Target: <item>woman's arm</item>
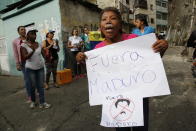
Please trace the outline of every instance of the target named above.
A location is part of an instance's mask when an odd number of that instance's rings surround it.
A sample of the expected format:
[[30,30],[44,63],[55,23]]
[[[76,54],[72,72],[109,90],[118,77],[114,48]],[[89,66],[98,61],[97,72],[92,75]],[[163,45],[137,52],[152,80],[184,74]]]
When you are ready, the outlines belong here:
[[26,60],[30,58],[33,54],[35,51],[35,49],[33,48],[30,49],[34,50],[30,53],[27,52],[26,48],[22,47],[21,48],[22,57]]
[[68,41],[68,46],[66,47],[71,48],[73,48],[72,44],[71,46],[71,41]]
[[47,48],[46,45],[46,41],[45,39],[42,43],[42,48],[45,49],[50,49],[51,48],[53,44],[50,44]]
[[82,52],[78,52],[76,56],[76,61],[79,62],[83,61],[88,57]]
[[60,48],[57,40],[54,40],[54,45],[58,46],[57,47],[57,49],[56,49],[58,53],[60,50]]

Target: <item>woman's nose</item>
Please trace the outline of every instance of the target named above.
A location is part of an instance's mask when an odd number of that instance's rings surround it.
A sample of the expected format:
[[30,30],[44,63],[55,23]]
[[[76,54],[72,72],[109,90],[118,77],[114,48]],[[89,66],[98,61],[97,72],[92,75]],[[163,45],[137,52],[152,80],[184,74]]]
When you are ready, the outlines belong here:
[[106,24],[110,24],[111,23],[111,19],[109,17],[106,21]]

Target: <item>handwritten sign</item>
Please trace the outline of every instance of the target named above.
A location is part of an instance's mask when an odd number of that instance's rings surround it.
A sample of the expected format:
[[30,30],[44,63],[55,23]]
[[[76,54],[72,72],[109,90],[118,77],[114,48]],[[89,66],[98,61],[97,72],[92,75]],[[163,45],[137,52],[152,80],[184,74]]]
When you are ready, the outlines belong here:
[[170,92],[167,80],[161,58],[159,54],[154,52],[151,47],[154,42],[155,44],[156,38],[154,34],[146,35],[132,39],[124,41],[89,51],[85,53],[89,59],[86,60],[88,79],[89,95],[89,99],[90,105],[98,105],[103,104],[103,97],[108,94],[117,93],[132,92],[130,91],[136,90],[141,93],[141,97],[149,97],[154,96],[165,95],[170,94]]
[[104,97],[104,101],[102,109],[102,118],[100,126],[101,125],[107,127],[129,127],[138,126],[142,126],[144,125],[143,120],[143,101],[141,96],[133,94],[131,96],[130,92],[129,94],[125,93],[127,94],[123,94],[108,96]]

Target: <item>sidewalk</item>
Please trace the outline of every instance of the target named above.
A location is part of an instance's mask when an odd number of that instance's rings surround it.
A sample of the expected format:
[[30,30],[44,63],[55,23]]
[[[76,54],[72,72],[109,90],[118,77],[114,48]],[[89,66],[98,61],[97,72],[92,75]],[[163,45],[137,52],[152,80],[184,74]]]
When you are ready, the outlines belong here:
[[[100,126],[101,114],[101,106],[90,107],[88,102],[88,98],[87,79],[85,78],[80,79],[69,84],[65,85],[60,88],[51,88],[45,91],[46,97],[46,101],[52,104],[52,108],[50,109],[42,110],[38,108],[31,110],[28,105],[25,101],[25,90],[23,89],[22,78],[18,77],[0,76],[0,131],[116,131],[112,128],[105,128]],[[159,97],[150,98],[150,119],[149,124],[150,128],[149,131],[195,131],[196,127],[196,85],[194,84],[194,80],[191,74],[190,66],[191,62],[186,62],[186,57],[180,57],[181,47],[171,47],[166,53],[164,57],[164,63],[172,95]]]

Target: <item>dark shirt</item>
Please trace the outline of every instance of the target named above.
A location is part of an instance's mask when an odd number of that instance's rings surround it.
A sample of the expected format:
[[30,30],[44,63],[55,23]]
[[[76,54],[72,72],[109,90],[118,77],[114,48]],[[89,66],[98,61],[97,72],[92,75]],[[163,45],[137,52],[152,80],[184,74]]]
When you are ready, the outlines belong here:
[[[195,48],[196,46],[196,30],[194,30],[191,34],[187,42],[187,47],[191,47]],[[193,53],[193,59],[195,59],[196,57],[196,48]]]
[[194,47],[195,49],[196,43],[196,30],[192,32],[189,38],[187,43],[187,47]]
[[[57,48],[54,48],[52,45],[49,49],[49,53],[50,52],[53,59],[53,60],[57,60],[58,58],[58,52],[59,48],[57,40],[56,43]],[[46,47],[48,47],[50,45],[46,39]]]

